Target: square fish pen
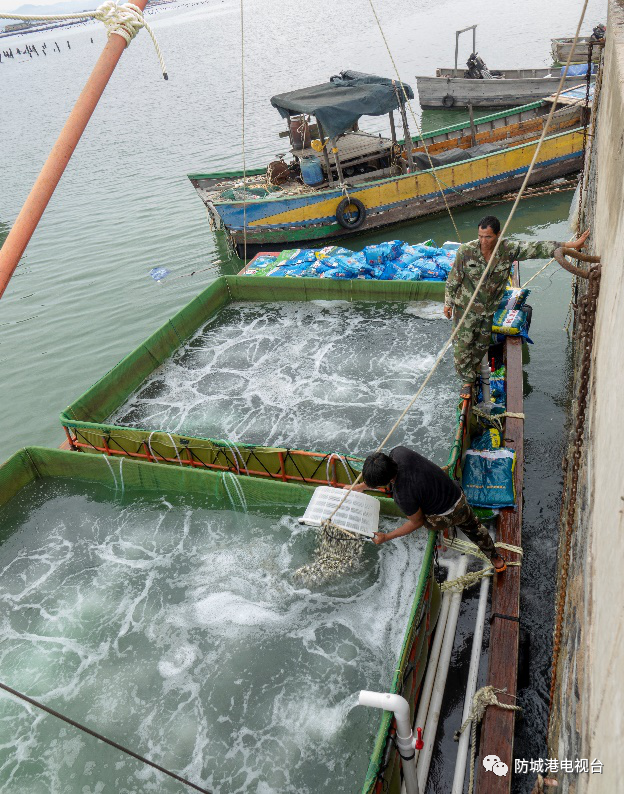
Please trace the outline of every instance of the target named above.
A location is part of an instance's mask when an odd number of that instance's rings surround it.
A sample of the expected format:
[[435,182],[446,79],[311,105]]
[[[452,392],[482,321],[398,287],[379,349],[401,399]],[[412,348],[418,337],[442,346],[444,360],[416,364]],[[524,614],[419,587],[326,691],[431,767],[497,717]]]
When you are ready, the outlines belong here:
[[[300,448],[288,438],[275,447],[253,442],[247,436],[240,439],[206,437],[202,432],[192,432],[188,435],[171,431],[155,418],[145,426],[138,420],[121,423],[113,418],[136,391],[194,336],[223,310],[276,302],[283,306],[295,303],[326,302],[334,306],[340,303],[360,306],[374,304],[407,305],[417,301],[443,301],[445,284],[441,282],[377,281],[255,277],[226,276],[216,280],[73,403],[61,414],[62,421],[71,449],[117,456],[123,456],[184,467],[227,471],[292,482],[339,485],[349,484],[361,470],[362,458],[355,457],[353,447],[339,451],[318,446]],[[402,408],[412,390],[397,397],[398,406]],[[454,424],[445,429],[445,437],[453,434]],[[314,414],[310,412],[310,424],[314,424]]]
[[[194,535],[168,537],[167,526],[145,533],[143,544],[137,544],[127,513],[154,499],[167,515],[188,502],[195,514],[204,510],[215,516],[229,511],[228,479],[236,479],[252,522],[242,529],[257,536],[262,514],[300,515],[308,502],[309,489],[299,485],[122,459],[112,469],[109,458],[33,447],[21,450],[0,467],[0,556],[4,572],[0,595],[5,601],[5,635],[0,662],[0,681],[198,784],[222,790],[217,767],[231,762],[234,751],[210,758],[211,742],[197,740],[194,729],[227,725],[226,737],[235,738],[253,760],[271,770],[278,751],[300,771],[304,761],[314,755],[313,741],[294,747],[269,749],[254,742],[275,742],[277,730],[249,732],[227,722],[232,706],[229,700],[209,706],[203,701],[209,678],[202,665],[213,665],[213,677],[220,675],[219,658],[209,659],[211,647],[185,655],[159,611],[162,606],[187,617],[194,591],[167,598],[157,581],[149,591],[153,565],[161,566],[162,581],[184,587],[188,580],[174,572],[166,556],[190,537],[190,570],[208,564],[195,545],[215,530],[207,524]],[[98,742],[20,705],[18,698],[1,695],[4,755],[0,760],[15,785],[33,790],[53,780],[58,789],[71,794],[83,791],[85,783],[131,790],[178,791],[179,786]],[[324,740],[327,769],[304,790],[400,793],[400,760],[395,748],[393,715],[386,711],[378,722],[375,712],[364,709],[356,714],[363,735],[341,760],[331,741]],[[433,573],[434,533],[424,539],[423,560],[410,588],[403,625],[398,626],[392,655],[386,660],[388,691],[404,695],[414,709],[426,664],[431,634],[436,622],[440,595]],[[259,634],[247,630],[261,616],[239,610],[239,650],[227,672],[240,691],[239,700],[247,701],[254,682],[240,659],[256,661]],[[308,623],[299,627],[301,647],[322,664],[333,651],[322,638],[311,637]],[[354,713],[349,698],[324,711],[319,736]],[[277,658],[268,668],[273,709],[280,713],[283,682]],[[333,786],[337,767],[347,767],[357,755],[361,777]],[[112,596],[96,604],[94,583],[119,588],[121,604]],[[307,599],[318,604],[319,594],[297,589],[293,594],[296,607]],[[96,632],[104,620],[115,625],[114,633],[104,641]],[[212,622],[226,619],[214,608],[198,633],[203,636]],[[353,661],[350,669],[359,690],[372,682],[359,679],[361,667]],[[228,791],[246,790],[245,765],[235,786],[229,779]],[[137,663],[142,641],[153,652],[148,662]],[[392,501],[381,498],[382,514],[397,515]],[[363,633],[378,642],[384,637],[367,622]],[[337,611],[350,609],[352,599],[336,596]],[[158,658],[166,641],[175,645],[173,657]],[[229,546],[219,529],[217,554]],[[118,514],[125,518],[113,533],[110,525]],[[87,547],[91,556],[89,566],[79,557]],[[210,597],[190,606],[201,611]],[[337,645],[348,668],[350,664],[340,641]],[[350,731],[343,729],[340,736],[353,740]],[[166,553],[151,544],[166,543]],[[21,753],[10,747],[24,741]],[[140,598],[122,588],[134,587]]]

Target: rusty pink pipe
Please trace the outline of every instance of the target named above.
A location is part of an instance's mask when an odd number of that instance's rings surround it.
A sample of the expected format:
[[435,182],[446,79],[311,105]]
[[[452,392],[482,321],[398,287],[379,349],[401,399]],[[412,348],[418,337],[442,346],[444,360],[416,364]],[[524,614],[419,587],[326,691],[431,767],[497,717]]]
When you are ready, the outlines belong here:
[[[126,46],[126,40],[120,35],[112,34],[109,39],[43,167],[0,251],[0,298],[4,292],[46,208],[85,129]],[[148,0],[134,0],[135,4],[143,11]]]

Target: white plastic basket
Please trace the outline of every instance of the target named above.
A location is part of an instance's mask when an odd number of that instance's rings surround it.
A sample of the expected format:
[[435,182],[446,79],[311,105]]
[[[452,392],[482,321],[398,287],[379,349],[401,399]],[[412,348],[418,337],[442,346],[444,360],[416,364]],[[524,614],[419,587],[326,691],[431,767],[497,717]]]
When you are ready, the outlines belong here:
[[[373,497],[356,491],[351,491],[332,519],[332,523],[350,532],[360,534],[371,539],[378,528],[380,508],[380,502]],[[305,524],[313,526],[321,526],[322,522],[330,517],[345,495],[345,490],[326,486],[320,486],[315,489],[312,498],[299,522]]]

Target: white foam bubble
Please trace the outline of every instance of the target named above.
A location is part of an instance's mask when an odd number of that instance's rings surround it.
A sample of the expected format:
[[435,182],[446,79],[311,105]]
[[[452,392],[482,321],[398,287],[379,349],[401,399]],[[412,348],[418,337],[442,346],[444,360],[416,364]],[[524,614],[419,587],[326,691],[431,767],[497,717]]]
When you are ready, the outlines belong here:
[[[361,688],[376,689],[389,687],[418,576],[425,538],[415,535],[381,547],[367,546],[361,569],[342,580],[309,590],[293,580],[294,570],[313,555],[315,534],[281,512],[240,514],[229,511],[138,502],[127,505],[91,501],[69,494],[33,513],[11,540],[0,587],[4,616],[0,663],[9,683],[71,711],[71,715],[105,733],[136,736],[136,751],[167,760],[176,772],[207,783],[214,790],[245,792],[252,790],[314,791],[314,781],[332,775],[337,787],[347,790],[364,775],[380,715],[355,707],[354,694]],[[30,763],[16,767],[54,780],[58,790],[79,794],[68,776],[54,726],[0,699],[0,739],[10,750],[11,759],[26,757]],[[149,790],[152,779],[113,751],[103,749],[89,775],[90,785],[113,776],[117,788]],[[40,557],[51,560],[56,548],[64,551],[34,594],[30,583],[41,580],[38,563],[26,578],[23,547],[34,544]],[[73,746],[69,750],[75,770],[93,760],[90,748]],[[57,532],[53,543],[46,540],[47,522],[56,520]],[[74,538],[70,554],[59,540]],[[119,562],[140,559],[139,567]]]
[[[366,455],[384,436],[430,368],[448,333],[448,324],[429,321],[441,311],[439,303],[383,304],[314,301],[307,303],[269,304],[239,303],[227,307],[157,371],[109,420],[113,423],[258,444]],[[453,428],[455,414],[449,409],[455,384],[449,355],[429,386],[401,424],[401,441],[442,463]]]
[[232,626],[262,626],[280,621],[280,616],[267,607],[247,600],[229,591],[225,591],[210,595],[198,602],[195,606],[195,615],[199,624],[208,626],[222,625],[227,627]]

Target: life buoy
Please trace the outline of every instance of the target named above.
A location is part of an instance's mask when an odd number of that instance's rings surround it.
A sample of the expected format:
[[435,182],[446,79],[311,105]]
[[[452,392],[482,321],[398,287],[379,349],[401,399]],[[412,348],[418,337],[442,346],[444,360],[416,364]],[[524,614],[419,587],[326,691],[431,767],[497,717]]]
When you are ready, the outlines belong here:
[[[357,199],[345,197],[339,204],[336,210],[336,221],[344,228],[350,230],[355,230],[361,227],[366,218],[366,209],[362,202]],[[350,207],[355,207],[356,211],[355,214],[353,211],[347,212]]]
[[455,99],[452,95],[448,94],[443,97],[442,101],[442,105],[446,108],[450,108],[454,106],[455,103]]

